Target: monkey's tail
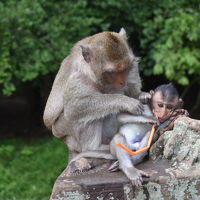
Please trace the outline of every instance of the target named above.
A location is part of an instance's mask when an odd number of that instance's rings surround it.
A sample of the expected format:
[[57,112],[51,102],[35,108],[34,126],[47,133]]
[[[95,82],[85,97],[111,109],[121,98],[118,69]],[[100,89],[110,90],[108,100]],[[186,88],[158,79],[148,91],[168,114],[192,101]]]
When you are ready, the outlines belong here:
[[111,154],[107,152],[104,152],[99,150],[96,150],[92,151],[87,151],[79,153],[78,155],[73,158],[70,162],[75,161],[79,159],[84,157],[89,158],[101,158],[111,160],[116,160],[116,157]]

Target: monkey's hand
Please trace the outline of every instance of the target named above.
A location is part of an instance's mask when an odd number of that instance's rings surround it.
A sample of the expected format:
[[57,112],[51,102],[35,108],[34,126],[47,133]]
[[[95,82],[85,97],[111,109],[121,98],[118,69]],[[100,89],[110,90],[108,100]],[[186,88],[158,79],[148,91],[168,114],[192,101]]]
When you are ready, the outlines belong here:
[[[133,167],[129,168],[127,168],[123,170],[126,175],[131,181],[133,185],[140,186],[142,183],[142,176],[149,177],[149,175],[145,172],[141,170],[139,170]],[[120,161],[117,161],[115,162],[110,166],[108,170],[111,172],[114,172],[119,170],[120,169],[119,162]]]
[[169,119],[168,118],[169,124],[166,126],[165,126],[158,131],[158,134],[161,135],[165,132],[173,129],[174,125],[174,121],[180,116],[182,115],[189,116],[189,114],[187,110],[183,109],[178,109],[174,110],[174,111]]
[[144,104],[150,103],[149,102],[152,96],[150,93],[145,92],[141,92],[139,96],[140,103],[141,102]]
[[174,110],[174,111],[171,116],[170,119],[171,120],[175,120],[176,119],[181,115],[189,116],[189,114],[187,110],[183,109],[178,109]]
[[141,186],[142,184],[142,176],[149,177],[149,175],[145,172],[141,170],[139,170],[133,167],[129,167],[131,168],[127,168],[123,170],[126,175],[131,181],[133,185],[137,186]]
[[137,115],[141,115],[143,113],[144,109],[143,105],[140,101],[135,99],[131,99],[131,102],[130,100],[127,102],[123,102],[126,109],[126,111],[127,111],[132,114]]

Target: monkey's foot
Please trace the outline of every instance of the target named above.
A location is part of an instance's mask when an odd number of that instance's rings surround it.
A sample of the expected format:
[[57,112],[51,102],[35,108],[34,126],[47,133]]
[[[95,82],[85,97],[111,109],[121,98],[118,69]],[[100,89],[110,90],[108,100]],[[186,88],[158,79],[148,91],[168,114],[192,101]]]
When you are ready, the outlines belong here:
[[119,170],[120,170],[119,165],[119,161],[114,162],[108,169],[110,172],[115,172]]
[[67,168],[67,170],[66,175],[68,176],[75,175],[87,172],[88,170],[92,168],[92,167],[89,162],[86,158],[81,158],[75,161],[70,162]]
[[142,184],[142,176],[149,177],[149,175],[145,172],[141,170],[139,170],[135,168],[128,168],[124,170],[124,172],[126,175],[131,181],[133,185],[137,186],[141,186]]

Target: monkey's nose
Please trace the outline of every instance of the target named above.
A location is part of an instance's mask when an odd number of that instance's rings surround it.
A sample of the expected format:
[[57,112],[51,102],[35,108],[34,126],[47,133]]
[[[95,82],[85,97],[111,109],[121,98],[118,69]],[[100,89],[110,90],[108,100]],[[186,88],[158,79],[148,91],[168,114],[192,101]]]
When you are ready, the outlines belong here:
[[118,88],[123,88],[125,86],[125,82],[121,82],[118,84]]
[[159,121],[161,121],[165,120],[165,119],[167,116],[167,112],[164,108],[163,110],[159,112],[157,116]]

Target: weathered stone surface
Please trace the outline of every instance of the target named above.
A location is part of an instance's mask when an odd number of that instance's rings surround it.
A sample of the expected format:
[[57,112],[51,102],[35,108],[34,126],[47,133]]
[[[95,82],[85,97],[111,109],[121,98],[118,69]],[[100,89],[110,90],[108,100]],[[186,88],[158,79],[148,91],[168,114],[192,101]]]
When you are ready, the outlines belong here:
[[173,175],[173,176],[182,178],[185,177],[193,177],[200,176],[200,120],[196,120],[186,117],[180,117],[175,121],[174,130],[165,132],[151,148],[150,153],[150,158],[154,160],[161,157],[166,159],[172,162],[172,167],[167,171]]
[[86,199],[103,200],[144,200],[148,199],[161,200],[196,200],[200,199],[200,154],[200,121],[191,119],[186,117],[180,117],[175,123],[174,131],[165,132],[152,147],[150,153],[150,159],[138,165],[137,168],[141,169],[151,175],[150,178],[145,178],[142,187],[136,187],[132,186],[126,176],[121,172],[110,173],[107,169],[110,163],[105,164],[102,168],[98,168],[94,171],[80,175],[68,177],[66,174],[66,170],[59,176],[54,185],[54,186],[50,200],[82,200]]

